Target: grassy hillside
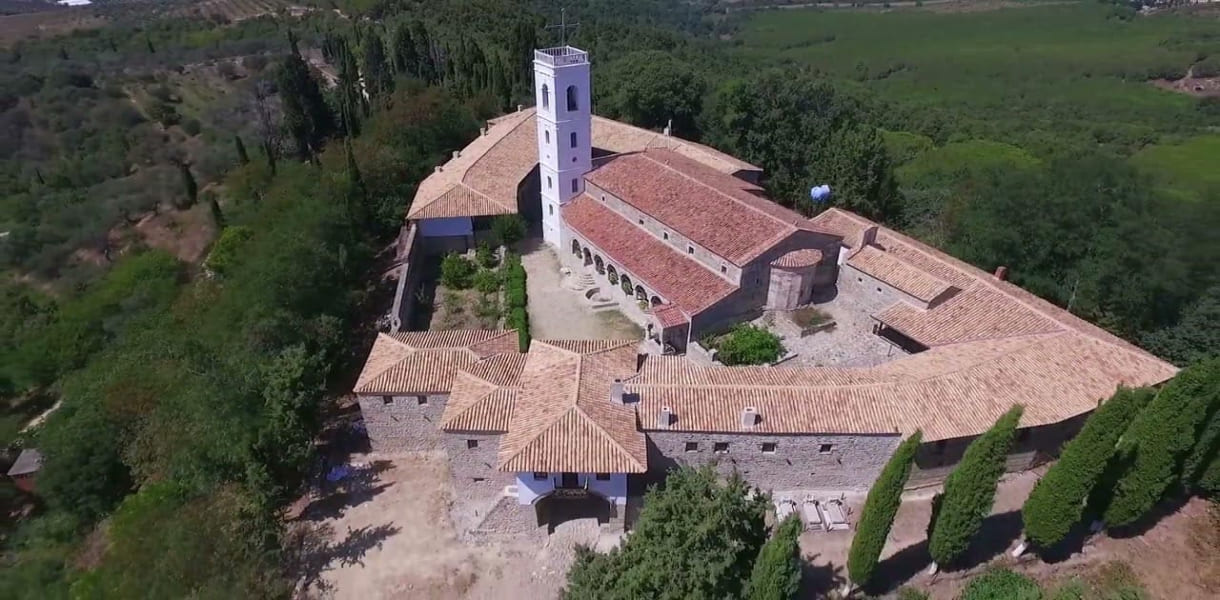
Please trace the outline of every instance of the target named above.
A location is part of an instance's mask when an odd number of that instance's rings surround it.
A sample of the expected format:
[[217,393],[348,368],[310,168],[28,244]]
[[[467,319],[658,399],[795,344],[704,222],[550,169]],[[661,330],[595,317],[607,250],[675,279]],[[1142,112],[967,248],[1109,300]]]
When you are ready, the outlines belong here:
[[1150,146],[1134,155],[1131,160],[1138,168],[1147,172],[1169,192],[1185,199],[1197,199],[1209,190],[1220,189],[1220,135],[1210,134],[1190,138],[1180,143],[1169,143]]
[[1150,78],[1179,76],[1204,55],[1220,53],[1220,21],[1176,15],[1137,17],[1127,10],[1091,3],[1025,7],[979,12],[945,13],[920,10],[869,12],[790,10],[761,13],[747,21],[738,37],[739,53],[754,59],[788,61],[810,65],[837,78],[855,79],[921,122],[939,111],[943,128],[1022,145],[1039,153],[1052,151],[1068,136],[1136,149],[1168,131],[1190,131],[1218,120],[1198,112],[1194,98],[1157,89],[1146,83]]

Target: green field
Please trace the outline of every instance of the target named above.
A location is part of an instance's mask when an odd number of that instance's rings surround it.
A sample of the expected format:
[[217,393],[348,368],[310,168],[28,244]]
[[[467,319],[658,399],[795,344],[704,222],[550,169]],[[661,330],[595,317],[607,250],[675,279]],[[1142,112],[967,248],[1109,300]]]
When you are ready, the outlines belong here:
[[[982,137],[1015,143],[1039,155],[1055,151],[1065,144],[1097,142],[1132,151],[1157,140],[1162,133],[1190,134],[1220,121],[1197,110],[1197,99],[1149,86],[1149,78],[1179,75],[1204,55],[1220,55],[1220,20],[1174,15],[1139,17],[1118,8],[1091,3],[1035,6],[976,12],[948,13],[919,10],[877,12],[793,10],[763,12],[749,19],[738,36],[738,52],[750,58],[808,65],[839,79],[854,79],[892,105],[894,115],[916,121],[938,118],[949,133],[967,139]],[[896,122],[890,130],[916,129]]]
[[1209,190],[1220,189],[1220,135],[1213,134],[1194,137],[1179,144],[1167,144],[1150,146],[1130,158],[1132,163],[1158,180],[1168,192],[1190,199],[1194,199]]

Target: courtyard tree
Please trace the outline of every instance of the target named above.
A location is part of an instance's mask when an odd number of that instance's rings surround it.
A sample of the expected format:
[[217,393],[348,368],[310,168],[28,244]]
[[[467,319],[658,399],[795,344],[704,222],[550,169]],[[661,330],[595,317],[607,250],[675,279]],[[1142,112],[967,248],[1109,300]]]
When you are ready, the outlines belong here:
[[935,565],[950,565],[963,556],[992,507],[997,483],[1005,468],[1005,461],[1023,410],[1022,405],[1016,405],[1000,417],[990,429],[974,440],[966,450],[960,462],[946,480],[939,508],[934,512],[929,543],[929,550]]
[[569,600],[589,600],[643,598],[670,600],[693,598],[741,598],[766,536],[764,518],[770,499],[752,490],[736,473],[723,481],[709,466],[698,470],[683,468],[670,472],[663,487],[654,487],[647,492],[633,533],[618,547],[605,554],[582,548],[569,574],[562,597]]
[[848,557],[849,591],[852,581],[861,586],[867,585],[874,573],[886,540],[901,502],[901,494],[909,476],[911,466],[922,439],[922,432],[918,430],[898,446],[868,493],[856,530]]
[[785,351],[778,336],[763,328],[746,324],[741,324],[734,327],[732,331],[724,337],[717,347],[717,358],[726,365],[755,365],[775,362]]
[[1108,462],[1115,453],[1117,443],[1140,410],[1153,398],[1154,392],[1149,388],[1135,389],[1121,388],[1091,415],[1078,435],[1066,444],[1059,459],[1037,483],[1024,505],[1022,513],[1026,536],[1035,544],[1044,548],[1051,547],[1063,540],[1082,516],[1086,500],[1103,473]]
[[1132,423],[1128,434],[1124,436],[1114,459],[1111,482],[1095,494],[1092,502],[1095,508],[1102,508],[1102,519],[1107,527],[1119,527],[1131,524],[1145,515],[1161,498],[1180,475],[1183,461],[1197,442],[1198,429],[1207,417],[1220,383],[1220,359],[1197,364],[1178,373],[1156,396]]
[[525,238],[527,231],[526,223],[520,215],[516,214],[510,215],[501,215],[494,218],[491,229],[494,237],[500,245],[511,246]]
[[749,580],[746,584],[744,598],[748,600],[789,600],[795,598],[799,590],[801,575],[801,560],[799,544],[799,537],[805,526],[796,514],[792,514],[777,525],[775,535],[764,544],[755,563]]

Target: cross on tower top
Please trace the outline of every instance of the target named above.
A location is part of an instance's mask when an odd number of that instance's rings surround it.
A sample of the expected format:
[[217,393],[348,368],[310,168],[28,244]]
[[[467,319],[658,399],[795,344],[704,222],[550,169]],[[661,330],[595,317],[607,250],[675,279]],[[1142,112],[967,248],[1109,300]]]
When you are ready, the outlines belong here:
[[570,24],[566,22],[566,8],[561,8],[561,20],[560,24],[546,26],[545,29],[557,29],[560,31],[561,39],[561,46],[567,46],[566,36],[569,29],[575,29],[581,24],[577,23],[572,23]]

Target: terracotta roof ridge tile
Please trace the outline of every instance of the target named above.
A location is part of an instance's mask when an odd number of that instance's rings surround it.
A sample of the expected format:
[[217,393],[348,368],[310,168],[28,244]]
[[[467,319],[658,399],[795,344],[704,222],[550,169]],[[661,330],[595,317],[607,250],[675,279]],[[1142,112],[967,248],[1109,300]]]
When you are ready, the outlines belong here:
[[[576,411],[580,417],[595,431],[599,433],[613,445],[614,447],[642,470],[646,470],[646,466],[640,463],[632,453],[625,447],[608,431],[603,427],[579,405],[574,405],[571,410]],[[632,409],[632,418],[635,419],[635,413]],[[638,424],[633,423],[633,424],[638,432]]]

